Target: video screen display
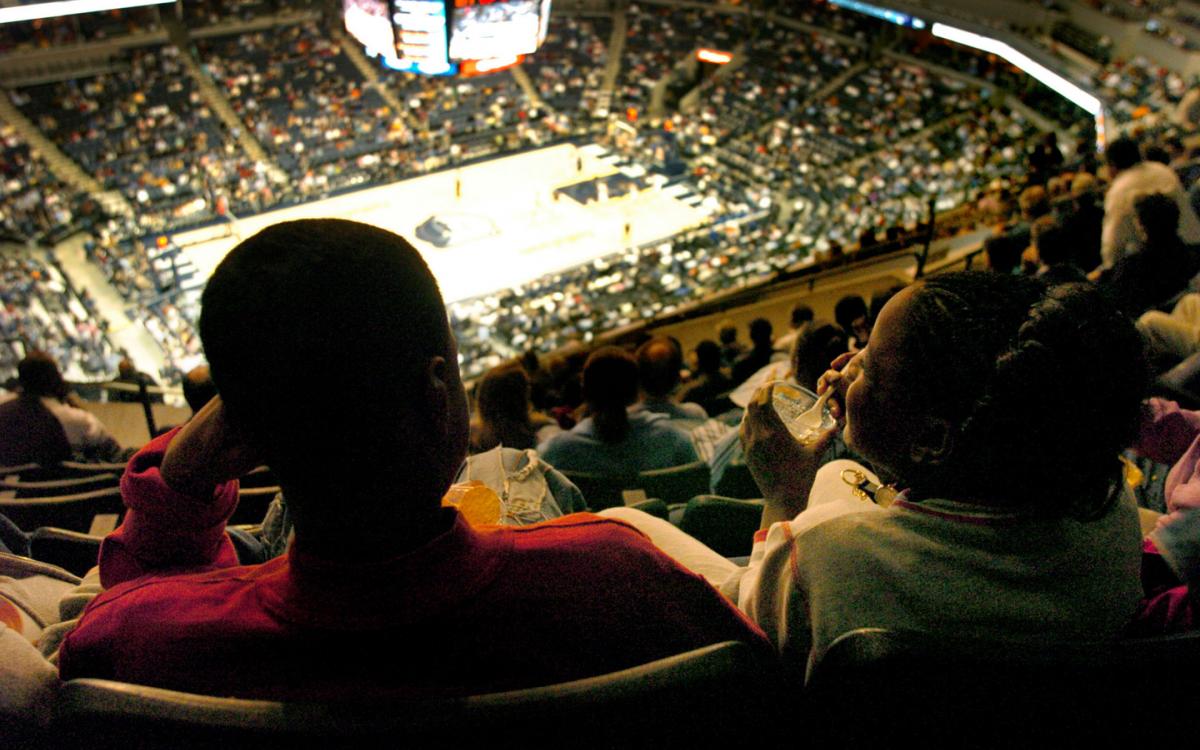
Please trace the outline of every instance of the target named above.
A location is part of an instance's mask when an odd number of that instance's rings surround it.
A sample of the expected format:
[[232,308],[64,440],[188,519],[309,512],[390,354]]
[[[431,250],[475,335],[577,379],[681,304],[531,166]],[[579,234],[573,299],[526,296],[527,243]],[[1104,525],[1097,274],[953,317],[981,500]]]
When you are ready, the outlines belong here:
[[454,0],[449,56],[455,60],[482,60],[513,57],[534,52],[543,36],[542,14],[549,15],[549,3],[542,0]]

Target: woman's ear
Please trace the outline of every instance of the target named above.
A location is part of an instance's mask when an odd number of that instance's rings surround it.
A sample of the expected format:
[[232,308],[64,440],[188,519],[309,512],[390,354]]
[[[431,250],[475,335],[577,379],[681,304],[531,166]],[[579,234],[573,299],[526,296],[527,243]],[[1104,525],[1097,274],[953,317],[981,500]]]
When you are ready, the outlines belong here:
[[928,467],[942,465],[954,449],[955,431],[951,423],[942,417],[926,416],[919,425],[910,448],[909,459],[914,466]]

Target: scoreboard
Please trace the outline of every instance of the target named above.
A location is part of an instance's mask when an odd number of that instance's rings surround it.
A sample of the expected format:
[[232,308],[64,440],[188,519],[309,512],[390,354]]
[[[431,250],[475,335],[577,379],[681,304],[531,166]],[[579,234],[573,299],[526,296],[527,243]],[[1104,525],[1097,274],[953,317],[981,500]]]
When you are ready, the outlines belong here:
[[344,0],[344,18],[347,31],[365,46],[369,54],[380,57],[390,68],[431,75],[480,74],[515,65],[525,55],[534,52],[546,38],[551,0]]

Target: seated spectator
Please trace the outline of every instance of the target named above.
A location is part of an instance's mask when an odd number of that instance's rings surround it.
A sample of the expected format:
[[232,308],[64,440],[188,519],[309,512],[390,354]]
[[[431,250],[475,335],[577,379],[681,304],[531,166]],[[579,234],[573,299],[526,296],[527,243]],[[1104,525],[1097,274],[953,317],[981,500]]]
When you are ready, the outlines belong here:
[[[152,377],[139,371],[128,357],[123,357],[118,364],[118,376],[113,382],[129,385],[139,389],[143,385],[149,387],[158,385]],[[109,400],[114,402],[137,403],[141,401],[140,392],[136,390],[134,391],[114,390],[109,392]],[[163,397],[161,393],[148,394],[149,402],[154,403],[162,403]]]
[[633,356],[616,347],[603,347],[590,354],[583,371],[583,395],[590,415],[569,431],[553,437],[537,449],[545,461],[560,470],[586,472],[615,477],[626,477],[648,470],[684,465],[699,459],[686,432],[672,426],[666,415],[639,410],[628,410],[638,396],[638,366]]
[[[742,428],[748,463],[766,499],[762,525],[747,569],[725,563],[728,575],[721,587],[774,638],[792,675],[801,680],[811,652],[825,649],[837,636],[858,627],[885,627],[1009,641],[1082,641],[1117,638],[1140,602],[1140,531],[1137,511],[1125,489],[1119,452],[1129,444],[1137,427],[1146,380],[1140,342],[1130,323],[1093,286],[1078,284],[1045,289],[1038,281],[983,272],[964,272],[930,278],[906,289],[889,302],[876,323],[870,348],[854,357],[846,373],[827,372],[821,388],[836,387],[835,414],[845,418],[845,441],[901,492],[887,507],[844,495],[833,498],[811,494],[821,454],[838,431],[834,427],[808,444],[796,443],[770,406],[770,391],[763,388],[750,406]],[[721,559],[689,538],[650,522],[656,542],[670,553],[681,544],[680,559],[701,560],[712,578]],[[624,508],[620,518],[640,518]]]
[[1034,222],[1031,235],[1034,253],[1038,266],[1036,276],[1049,286],[1066,283],[1087,282],[1085,270],[1075,264],[1076,251],[1074,241],[1053,216],[1043,216]]
[[194,415],[213,398],[218,395],[216,386],[212,379],[209,365],[198,365],[184,375],[182,382],[182,388],[184,399]]
[[1135,319],[1151,307],[1166,303],[1186,288],[1200,268],[1200,260],[1195,249],[1184,245],[1178,234],[1179,208],[1175,201],[1165,195],[1152,193],[1139,197],[1134,204],[1138,232],[1144,246],[1143,251],[1120,259],[1105,279],[1106,284],[1123,310]]
[[545,440],[561,431],[556,422],[550,417],[533,411],[530,402],[531,387],[529,378],[520,364],[510,363],[490,370],[480,382],[476,399],[476,417],[471,424],[471,453],[477,453],[489,450],[499,445],[520,450],[532,449]]
[[769,321],[764,318],[755,318],[750,325],[750,337],[753,348],[734,363],[731,373],[732,380],[737,383],[743,382],[772,361],[774,354],[774,349],[772,337],[772,327]]
[[56,364],[48,354],[36,350],[29,353],[18,365],[19,393],[0,397],[0,465],[18,465],[31,462],[46,465],[74,457],[94,461],[114,461],[120,459],[122,451],[116,440],[95,416],[74,404]]
[[848,338],[851,351],[858,351],[866,347],[869,341],[871,325],[868,308],[862,297],[858,295],[847,295],[836,303],[834,313],[835,320],[842,328]]
[[746,350],[744,345],[737,340],[737,327],[731,320],[723,320],[718,326],[717,332],[719,342],[721,346],[722,365],[730,369]]
[[790,324],[789,331],[776,339],[773,345],[776,351],[787,353],[791,351],[795,341],[801,336],[808,331],[814,318],[814,313],[811,307],[805,304],[798,304],[793,307],[790,316]]
[[1141,250],[1144,246],[1137,233],[1134,203],[1140,196],[1151,193],[1165,194],[1179,206],[1179,220],[1178,237],[1187,244],[1200,244],[1200,220],[1194,212],[1182,185],[1173,170],[1163,164],[1142,160],[1137,142],[1129,138],[1119,138],[1110,143],[1105,153],[1106,159],[1112,172],[1112,181],[1105,196],[1101,251],[1103,267],[1110,268],[1123,258]]
[[724,410],[720,403],[725,402],[726,407],[731,406],[727,401],[726,395],[734,385],[733,381],[724,374],[721,368],[721,351],[718,344],[710,340],[703,340],[695,348],[696,374],[680,395],[681,402],[693,402],[699,404],[709,415],[714,415]]
[[679,386],[683,364],[682,353],[674,341],[665,337],[653,337],[637,349],[637,359],[642,396],[637,406],[639,410],[668,416],[671,420],[705,420],[708,413],[696,403],[672,401],[672,395]]
[[[467,694],[549,684],[619,669],[729,638],[765,647],[760,633],[703,581],[678,567],[628,526],[580,514],[524,528],[470,527],[456,510],[439,506],[465,455],[468,436],[466,399],[441,294],[419,253],[400,237],[374,227],[341,220],[305,220],[274,225],[238,245],[218,266],[204,291],[200,333],[220,393],[185,426],[148,444],[131,462],[121,484],[129,509],[122,525],[105,540],[99,563],[105,592],[93,601],[59,649],[61,677],[98,677],[202,693],[283,699],[319,699]],[[224,527],[237,502],[236,477],[265,460],[279,477],[295,532],[287,554],[257,567],[239,567]]]

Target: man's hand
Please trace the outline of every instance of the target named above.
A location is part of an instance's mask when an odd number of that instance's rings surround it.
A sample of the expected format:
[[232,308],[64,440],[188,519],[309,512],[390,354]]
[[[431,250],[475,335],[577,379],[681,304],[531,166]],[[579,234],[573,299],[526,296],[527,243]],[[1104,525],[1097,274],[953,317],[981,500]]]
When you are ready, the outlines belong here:
[[239,433],[229,425],[220,395],[212,399],[174,436],[162,460],[160,472],[165,483],[175,491],[194,497],[210,497],[217,485],[242,476],[261,464],[259,453],[247,444]]
[[861,370],[861,361],[862,351],[857,353],[847,352],[838,356],[830,365],[830,369],[821,375],[817,383],[817,394],[821,395],[831,388],[835,389],[835,393],[827,400],[827,407],[832,415],[840,424],[843,420],[845,411],[845,396],[850,384],[857,378]]
[[802,443],[794,438],[783,423],[772,405],[773,385],[769,384],[759,390],[748,405],[740,427],[740,436],[747,464],[766,501],[762,523],[762,529],[777,521],[790,520],[806,508],[809,494],[820,460],[839,428],[832,427],[817,435],[813,440]]

